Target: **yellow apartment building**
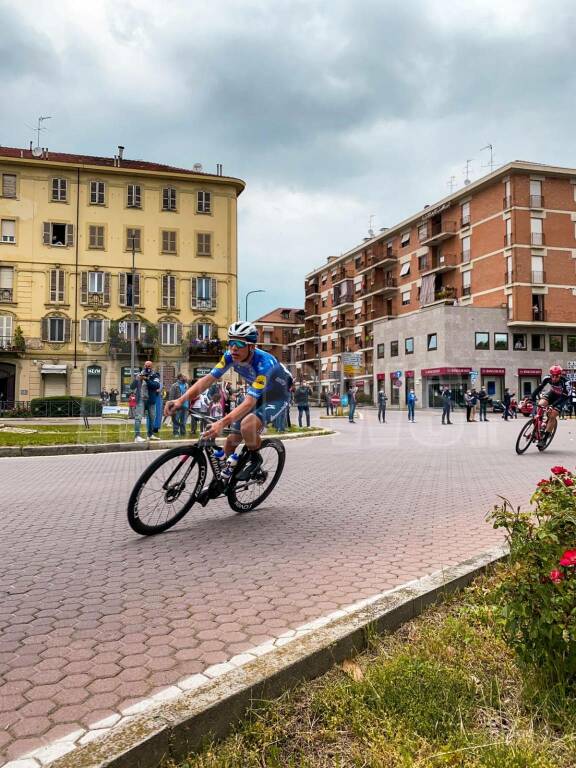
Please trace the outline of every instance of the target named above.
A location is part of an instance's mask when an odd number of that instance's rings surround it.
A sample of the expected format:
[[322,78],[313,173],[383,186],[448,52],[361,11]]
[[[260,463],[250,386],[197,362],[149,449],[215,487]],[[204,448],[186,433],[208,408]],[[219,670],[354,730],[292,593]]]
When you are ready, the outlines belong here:
[[103,388],[119,390],[125,399],[131,377],[131,344],[134,337],[137,369],[150,357],[168,385],[179,370],[192,378],[203,375],[219,357],[226,328],[237,316],[237,199],[245,187],[244,181],[222,175],[221,165],[215,174],[204,173],[198,164],[191,170],[124,158],[122,146],[111,158],[52,153],[47,150],[0,147],[0,400],[27,401],[34,397],[64,394],[97,396]]

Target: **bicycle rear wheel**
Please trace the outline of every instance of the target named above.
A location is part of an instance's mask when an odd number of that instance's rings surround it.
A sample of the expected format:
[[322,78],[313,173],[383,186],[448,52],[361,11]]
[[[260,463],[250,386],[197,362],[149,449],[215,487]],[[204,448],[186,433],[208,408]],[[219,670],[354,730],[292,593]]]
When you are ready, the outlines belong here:
[[525,452],[533,441],[535,428],[533,418],[531,418],[523,427],[520,432],[516,442],[516,452],[521,455]]
[[275,487],[283,471],[285,460],[285,448],[280,440],[263,440],[260,451],[263,461],[261,466],[249,480],[238,480],[238,475],[250,460],[250,453],[246,451],[242,454],[228,487],[227,495],[229,504],[233,510],[239,513],[252,511],[266,499]]
[[203,486],[207,470],[207,462],[202,450],[195,445],[183,446],[168,450],[150,464],[137,481],[128,501],[128,523],[134,531],[142,535],[152,535],[160,533],[175,525],[189,510],[196,500],[196,496]]
[[557,427],[558,426],[557,421],[552,432],[548,433],[546,433],[546,440],[543,446],[538,445],[538,450],[541,452],[547,449],[551,443],[556,433]]

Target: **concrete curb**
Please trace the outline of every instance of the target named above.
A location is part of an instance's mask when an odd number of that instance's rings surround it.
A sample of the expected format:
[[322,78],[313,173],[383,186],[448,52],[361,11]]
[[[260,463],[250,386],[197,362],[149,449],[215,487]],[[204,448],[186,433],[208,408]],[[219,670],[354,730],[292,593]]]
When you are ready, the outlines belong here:
[[[143,702],[144,707],[133,706],[123,719],[123,725],[93,731],[82,739],[84,746],[75,748],[72,741],[52,754],[53,762],[36,758],[36,764],[53,768],[156,768],[169,758],[179,762],[201,745],[209,734],[222,739],[255,701],[274,698],[303,680],[315,678],[329,670],[333,665],[363,650],[367,644],[367,628],[372,627],[380,633],[393,630],[403,623],[415,617],[445,594],[461,589],[492,564],[506,557],[507,551],[502,547],[496,547],[476,557],[345,609],[338,611],[255,649],[209,669],[170,688],[155,697],[156,704]],[[20,760],[37,757],[33,752]]]
[[[182,440],[173,440],[147,441],[143,443],[115,443],[93,444],[64,444],[56,445],[4,446],[0,447],[0,458],[17,457],[44,456],[83,454],[96,454],[114,452],[161,450],[193,442],[196,438]],[[336,434],[334,430],[321,428],[311,433],[299,433],[273,436],[282,440],[291,440],[326,436]]]

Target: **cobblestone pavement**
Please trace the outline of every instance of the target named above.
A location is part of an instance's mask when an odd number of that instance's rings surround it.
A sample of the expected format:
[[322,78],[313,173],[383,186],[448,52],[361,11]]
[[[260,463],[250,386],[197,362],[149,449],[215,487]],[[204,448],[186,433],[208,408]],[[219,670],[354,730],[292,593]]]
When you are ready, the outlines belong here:
[[483,518],[501,494],[515,503],[525,503],[534,484],[554,463],[572,464],[576,421],[561,422],[555,444],[543,455],[532,449],[522,458],[514,453],[514,442],[523,420],[506,423],[495,415],[489,423],[464,424],[459,413],[453,426],[441,426],[438,413],[421,413],[412,425],[403,413],[391,413],[383,426],[371,410],[356,425],[334,419],[338,435],[287,442],[287,464],[281,483],[261,509],[239,517],[220,499],[204,509],[194,509],[172,530],[156,537],[142,539],[129,529],[124,511],[132,484],[152,456],[135,454],[0,459],[3,529],[1,542],[0,623],[0,765],[105,719],[112,723],[124,709],[187,677],[317,617],[479,553],[500,540]]

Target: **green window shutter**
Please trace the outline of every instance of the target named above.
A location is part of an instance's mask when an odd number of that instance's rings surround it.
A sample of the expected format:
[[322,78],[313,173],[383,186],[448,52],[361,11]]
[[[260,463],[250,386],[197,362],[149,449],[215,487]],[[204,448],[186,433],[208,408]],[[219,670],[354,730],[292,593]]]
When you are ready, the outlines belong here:
[[65,301],[65,274],[64,270],[58,270],[57,299],[55,300],[63,302]]
[[111,298],[111,272],[105,272],[104,275],[103,301],[104,305],[109,305]]
[[83,342],[87,342],[88,336],[88,320],[83,318],[80,322],[80,341]]
[[211,295],[212,303],[212,308],[215,309],[217,305],[217,279],[213,277],[211,282],[212,284],[212,291]]
[[51,245],[51,222],[43,222],[43,245]]
[[133,279],[133,287],[134,305],[139,306],[141,302],[140,299],[140,274],[135,273]]
[[50,272],[50,302],[57,302],[57,290],[58,270],[52,269]]
[[71,321],[69,318],[65,318],[64,321],[64,341],[66,342],[70,342],[71,338]]
[[119,295],[118,302],[120,306],[127,306],[127,273],[119,273]]
[[83,270],[80,274],[81,282],[81,304],[88,304],[88,272]]
[[191,281],[191,308],[197,308],[197,278],[192,276]]
[[168,279],[168,275],[162,275],[162,307],[169,307]]
[[66,246],[71,247],[74,245],[74,225],[70,224],[66,224]]
[[49,318],[46,317],[42,319],[41,328],[41,337],[43,341],[48,341],[49,339]]
[[179,346],[182,342],[182,324],[177,322],[176,327],[176,342]]

